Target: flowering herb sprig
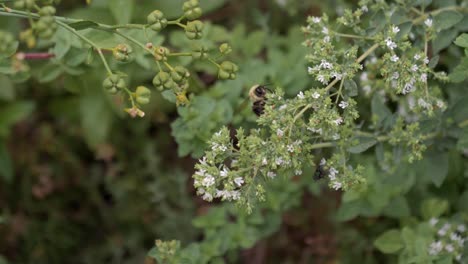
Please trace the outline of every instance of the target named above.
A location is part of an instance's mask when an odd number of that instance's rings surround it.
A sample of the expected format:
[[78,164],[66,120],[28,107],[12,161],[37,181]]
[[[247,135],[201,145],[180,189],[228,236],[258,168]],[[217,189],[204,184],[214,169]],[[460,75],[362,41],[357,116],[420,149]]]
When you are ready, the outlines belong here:
[[444,219],[432,218],[429,222],[434,239],[430,244],[427,249],[429,254],[434,258],[444,254],[452,256],[455,261],[459,262],[462,260],[465,242],[467,241],[468,237],[468,231],[466,225],[462,223],[458,223],[453,221],[449,221]]
[[[250,210],[254,201],[265,199],[264,182],[279,177],[289,177],[301,174],[305,166],[322,167],[325,172],[329,187],[336,190],[346,190],[366,182],[362,165],[350,163],[351,154],[362,152],[377,144],[403,149],[402,156],[408,162],[421,159],[428,140],[438,136],[438,131],[427,133],[422,131],[416,117],[429,118],[442,114],[446,107],[438,87],[429,81],[447,81],[446,73],[434,71],[435,59],[429,58],[428,43],[436,34],[430,16],[437,11],[426,13],[409,11],[415,20],[398,23],[390,22],[390,13],[386,14],[382,10],[391,10],[384,1],[361,1],[358,10],[345,10],[345,16],[338,20],[338,25],[332,24],[326,15],[307,18],[307,26],[301,28],[306,38],[303,44],[311,50],[305,57],[309,64],[307,71],[317,83],[316,87],[300,92],[293,98],[285,98],[281,88],[267,95],[264,114],[257,119],[258,128],[247,134],[242,128],[238,129],[235,140],[231,138],[227,128],[223,128],[210,139],[211,148],[195,167],[195,186],[203,199],[210,201],[216,198],[237,202]],[[366,125],[372,132],[364,131],[356,97],[359,85],[366,96],[373,96],[372,106],[374,114]],[[370,28],[375,21],[370,21],[369,12],[379,13],[380,26],[367,34],[365,29]],[[329,159],[316,155],[314,149],[333,148]],[[391,101],[400,107],[394,115],[385,104]],[[357,34],[342,33],[337,30],[341,26],[349,27]]]
[[[134,48],[142,49],[147,55],[152,57],[157,72],[153,79],[153,85],[160,91],[169,90],[174,93],[177,105],[184,105],[189,103],[187,92],[191,75],[188,69],[181,65],[174,65],[174,57],[189,57],[206,60],[218,68],[218,79],[234,79],[238,70],[237,65],[229,61],[217,61],[229,53],[230,47],[227,43],[222,43],[217,53],[212,55],[209,49],[196,43],[190,52],[175,51],[165,46],[157,46],[150,42],[144,43],[130,36],[125,30],[142,30],[146,36],[148,30],[159,32],[170,26],[176,26],[183,29],[187,38],[194,41],[203,38],[204,23],[197,19],[203,14],[198,0],[186,0],[181,7],[182,15],[174,20],[168,20],[161,10],[154,10],[148,14],[146,24],[135,24],[109,25],[86,20],[68,18],[55,15],[56,11],[53,5],[61,1],[18,0],[12,2],[12,7],[7,6],[8,2],[0,7],[0,16],[6,16],[24,18],[28,19],[30,28],[20,33],[20,40],[26,43],[29,48],[34,48],[38,39],[49,39],[53,37],[58,27],[70,32],[85,43],[84,48],[91,48],[91,52],[96,51],[107,73],[107,77],[103,81],[103,86],[110,94],[119,94],[126,99],[130,106],[124,110],[133,117],[145,115],[140,106],[148,103],[151,93],[149,89],[140,86],[133,91],[126,84],[126,74],[111,69],[106,53],[110,53],[117,62],[124,63],[132,61],[134,56]],[[8,34],[0,32],[0,37],[7,40],[0,52],[5,53],[5,57],[10,58],[11,74],[16,74],[21,71],[27,71],[28,67],[20,53],[15,53],[19,43]],[[89,29],[109,32],[126,40],[114,47],[103,47],[97,44],[80,31],[85,29]]]

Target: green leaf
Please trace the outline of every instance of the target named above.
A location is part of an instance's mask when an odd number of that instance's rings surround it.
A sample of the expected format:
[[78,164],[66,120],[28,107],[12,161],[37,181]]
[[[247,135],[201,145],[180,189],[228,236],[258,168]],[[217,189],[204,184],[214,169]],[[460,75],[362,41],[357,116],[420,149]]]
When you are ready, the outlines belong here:
[[15,96],[15,91],[14,86],[12,82],[8,76],[3,74],[0,74],[0,86],[1,84],[0,91],[0,99],[4,100],[9,101],[13,100]]
[[15,54],[17,49],[19,45],[19,42],[17,41],[15,41],[13,46],[12,44],[11,47],[7,50],[3,51],[5,52],[0,53],[0,59],[8,58]]
[[385,104],[382,97],[379,94],[375,93],[372,99],[371,104],[371,108],[373,116],[377,117],[377,122],[378,126],[382,126],[382,125],[386,119],[391,117],[392,114],[390,110]]
[[86,139],[89,145],[93,147],[105,141],[110,130],[111,125],[112,121],[112,115],[104,95],[102,93],[100,88],[93,87],[92,86],[93,90],[84,95],[80,99],[80,106],[81,122]]
[[456,38],[456,39],[454,43],[458,46],[466,48],[468,48],[468,33],[464,33],[462,34]]
[[4,141],[2,141],[4,140],[0,141],[0,176],[5,182],[9,183],[12,181],[14,173],[13,172],[13,168],[12,161],[10,157],[10,155]]
[[467,77],[468,79],[468,57],[463,57],[462,60],[459,65],[458,64],[448,76],[452,82],[458,83],[464,81]]
[[0,136],[5,136],[8,134],[10,126],[28,116],[33,110],[35,106],[34,102],[24,101],[19,101],[12,103],[8,104],[0,108]]
[[436,152],[431,154],[425,158],[425,172],[430,178],[433,183],[438,187],[440,187],[444,181],[448,173],[449,165],[448,152]]
[[131,20],[134,7],[134,1],[132,0],[109,0],[108,3],[109,8],[117,23],[122,24],[126,24],[130,23]]
[[176,96],[172,90],[166,90],[161,93],[162,97],[166,99],[167,100],[172,103],[176,103]]
[[454,11],[444,11],[434,16],[434,27],[441,30],[447,29],[452,27],[463,19],[463,15],[458,12]]
[[393,230],[389,230],[378,237],[374,242],[374,246],[379,250],[384,253],[389,254],[395,253],[399,250],[403,248],[403,242],[402,240],[400,231],[395,229],[391,229]]
[[357,96],[358,94],[358,90],[357,85],[355,81],[351,79],[345,79],[344,82],[344,87],[347,95],[351,97]]
[[458,30],[451,28],[453,29],[444,30],[438,33],[436,37],[432,42],[432,49],[434,54],[438,53],[442,50],[450,46],[458,34]]
[[397,25],[400,29],[400,30],[396,35],[396,40],[400,40],[401,39],[409,34],[412,28],[413,24],[411,21]]
[[457,149],[461,151],[465,150],[463,149],[468,149],[468,127],[465,127],[462,131],[458,140],[457,145]]
[[361,153],[365,151],[376,144],[378,142],[375,138],[369,137],[361,137],[357,139],[359,140],[359,142],[358,144],[349,148],[348,149],[349,152],[357,154],[357,153]]
[[38,81],[42,83],[49,82],[55,80],[61,73],[62,75],[63,69],[59,66],[61,65],[53,64],[47,64],[46,66],[42,67],[39,71],[37,75]]
[[84,21],[74,22],[67,25],[73,28],[78,31],[90,28],[97,27],[99,26],[98,23],[92,21],[86,20],[82,20]]
[[447,200],[435,198],[432,198],[424,200],[421,206],[421,214],[423,218],[423,219],[428,220],[432,218],[437,218],[444,214],[448,209],[449,208],[449,204]]
[[397,197],[390,201],[390,203],[384,208],[383,213],[384,215],[398,219],[400,218],[407,217],[410,215],[410,210],[407,201],[404,196],[397,196]]

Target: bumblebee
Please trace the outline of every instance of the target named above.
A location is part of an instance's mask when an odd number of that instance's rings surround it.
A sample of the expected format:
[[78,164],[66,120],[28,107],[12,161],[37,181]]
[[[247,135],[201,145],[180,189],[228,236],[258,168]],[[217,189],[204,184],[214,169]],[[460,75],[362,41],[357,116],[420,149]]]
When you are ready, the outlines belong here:
[[316,182],[317,181],[325,177],[325,175],[327,172],[323,165],[319,164],[321,165],[318,165],[314,174],[313,178]]
[[250,98],[253,102],[252,106],[252,110],[257,116],[261,116],[264,112],[266,101],[266,96],[268,89],[266,86],[262,85],[255,85],[250,88],[249,95]]

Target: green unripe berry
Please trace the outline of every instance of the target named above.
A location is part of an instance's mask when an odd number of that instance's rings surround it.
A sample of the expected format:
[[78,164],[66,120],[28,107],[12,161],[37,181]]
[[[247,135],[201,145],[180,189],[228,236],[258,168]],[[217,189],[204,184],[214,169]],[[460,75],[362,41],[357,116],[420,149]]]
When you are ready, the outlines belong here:
[[147,17],[147,23],[150,27],[153,30],[158,32],[165,28],[167,25],[167,20],[164,16],[163,12],[162,12],[159,10],[154,10],[154,11],[150,13]]
[[188,39],[199,39],[202,37],[202,33],[204,25],[200,20],[193,20],[195,21],[188,22],[185,29],[185,33]]
[[26,0],[24,1],[25,5],[25,8],[28,9],[33,9],[35,5],[36,5],[35,0]]
[[114,94],[123,89],[126,88],[126,84],[124,79],[120,76],[116,74],[113,74],[109,76],[103,81],[103,86],[109,93]]
[[153,48],[155,49],[153,54],[156,61],[167,61],[167,56],[170,52],[168,48],[161,46]]
[[187,80],[187,79],[190,75],[189,71],[184,67],[182,66],[176,66],[175,68],[174,66],[174,71],[171,71],[171,77],[173,80],[175,82],[179,84],[182,83]]
[[16,1],[15,1],[13,6],[15,7],[13,8],[20,9],[24,9],[25,7],[25,1],[23,0],[18,0]]
[[17,43],[14,37],[11,33],[4,31],[0,31],[0,55],[5,55],[9,56],[13,54],[14,53],[16,49]]
[[208,57],[208,49],[206,47],[202,46],[196,46],[192,51],[192,57],[195,59],[204,59]]
[[165,89],[169,89],[175,86],[175,84],[171,77],[169,73],[162,71],[161,70],[153,79],[153,84],[155,87],[156,88],[161,91]]
[[130,55],[132,53],[132,49],[129,45],[125,44],[120,44],[116,46],[116,47],[112,49],[113,53],[113,57],[118,61],[124,62],[128,62],[130,59],[131,58]]
[[225,43],[221,44],[219,47],[219,51],[224,55],[226,55],[232,52],[232,49],[229,44]]
[[51,16],[55,14],[56,13],[56,9],[52,6],[45,6],[41,8],[39,12],[38,12],[40,16]]
[[184,16],[189,20],[194,20],[198,18],[202,15],[202,10],[199,6],[199,4],[198,0],[191,0],[184,2],[183,7]]
[[141,104],[145,104],[149,103],[151,95],[151,91],[147,88],[143,86],[138,86],[135,92],[135,96],[137,103]]
[[220,66],[218,73],[218,77],[221,79],[234,79],[236,78],[236,74],[238,70],[238,66],[235,64],[229,61],[225,61],[221,63]]

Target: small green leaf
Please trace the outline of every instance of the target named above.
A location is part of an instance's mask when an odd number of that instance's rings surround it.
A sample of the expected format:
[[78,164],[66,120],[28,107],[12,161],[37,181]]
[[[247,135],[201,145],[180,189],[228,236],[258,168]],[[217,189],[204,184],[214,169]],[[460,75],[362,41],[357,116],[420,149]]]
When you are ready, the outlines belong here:
[[461,47],[468,48],[468,33],[464,33],[462,34],[456,38],[455,42],[454,43],[459,46]]
[[344,87],[347,95],[351,97],[357,96],[358,94],[358,90],[357,85],[354,80],[350,79],[346,79],[345,81],[344,79]]
[[355,154],[360,153],[365,151],[376,144],[378,142],[375,138],[369,137],[361,137],[357,139],[360,141],[359,142],[358,144],[349,148],[348,147],[348,151]]
[[452,27],[463,19],[463,15],[458,12],[454,11],[444,11],[434,16],[434,26],[438,29],[442,30],[447,29]]
[[0,91],[0,99],[1,99],[9,101],[13,100],[15,96],[15,91],[13,83],[7,75],[1,74],[0,75],[0,82],[1,86]]
[[9,132],[8,130],[10,126],[28,116],[33,110],[35,105],[31,102],[27,101],[18,101],[13,103],[8,104],[0,108],[0,136],[6,136]]
[[396,35],[396,40],[400,40],[401,39],[409,34],[412,28],[413,23],[410,21],[398,25],[398,26],[400,30]]
[[68,24],[68,25],[76,30],[82,30],[95,27],[96,27],[100,26],[95,22],[87,20],[83,20],[83,21],[76,22]]
[[425,159],[425,173],[428,174],[432,182],[438,187],[440,187],[444,181],[448,173],[449,166],[448,153],[444,152],[435,152],[437,153],[432,153],[428,156]]
[[467,77],[468,79],[468,57],[463,57],[462,60],[459,65],[458,64],[448,76],[452,82],[458,83],[464,81]]
[[449,204],[447,200],[440,199],[436,198],[432,198],[424,200],[421,206],[421,214],[423,218],[423,219],[428,220],[431,218],[437,218],[444,214],[448,209],[449,208]]
[[167,100],[172,103],[176,103],[176,96],[172,90],[166,90],[161,93],[162,97],[166,99]]
[[108,3],[109,9],[117,22],[117,23],[122,24],[127,24],[131,21],[132,15],[133,10],[135,5],[133,0],[109,0]]
[[60,66],[61,65],[53,64],[47,64],[47,65],[41,68],[37,75],[38,79],[39,82],[43,83],[52,81],[62,74],[63,70]]
[[378,237],[374,242],[374,246],[379,250],[384,253],[388,254],[395,253],[399,250],[403,248],[403,242],[402,240],[400,231],[395,229],[391,229],[393,230],[389,230]]
[[458,30],[456,29],[450,28],[452,29],[443,30],[437,34],[436,38],[432,41],[432,49],[434,54],[438,53],[442,50],[450,46],[458,34]]

